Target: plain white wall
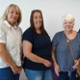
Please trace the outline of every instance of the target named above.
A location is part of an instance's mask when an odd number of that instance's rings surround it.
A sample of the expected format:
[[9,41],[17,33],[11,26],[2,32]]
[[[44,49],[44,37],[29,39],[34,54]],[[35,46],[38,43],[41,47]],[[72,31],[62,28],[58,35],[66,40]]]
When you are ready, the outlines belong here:
[[76,19],[75,24],[75,30],[78,30],[80,25],[79,26],[80,20],[80,0],[0,0],[0,17],[1,17],[7,6],[12,3],[17,4],[20,8],[22,12],[22,21],[20,25],[20,27],[21,27],[23,31],[29,27],[30,25],[30,15],[32,10],[34,9],[38,9],[42,10],[42,12],[43,14],[45,27],[51,37],[52,38],[55,33],[63,29],[62,21],[62,17],[68,14],[72,14],[75,18]]
[[[23,31],[29,27],[30,25],[30,15],[32,10],[34,9],[38,9],[42,10],[43,15],[44,19],[44,22],[45,28],[49,34],[51,38],[53,37],[56,32],[63,30],[63,24],[62,20],[63,16],[67,15],[68,14],[72,14],[75,18],[75,27],[74,29],[78,31],[79,27],[80,29],[80,23],[79,25],[80,21],[80,0],[0,0],[0,17],[2,16],[7,6],[12,3],[17,4],[20,8],[22,12],[22,21],[20,25],[21,29],[22,27],[22,31]],[[24,79],[20,79],[22,80],[25,80],[25,77],[23,75],[22,73],[22,75]]]

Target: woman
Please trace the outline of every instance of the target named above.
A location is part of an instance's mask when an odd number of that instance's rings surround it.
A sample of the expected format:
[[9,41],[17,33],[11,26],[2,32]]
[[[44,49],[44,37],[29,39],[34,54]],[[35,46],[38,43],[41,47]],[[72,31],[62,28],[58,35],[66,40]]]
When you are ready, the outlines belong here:
[[19,80],[19,75],[21,71],[21,56],[20,58],[21,50],[21,37],[22,33],[21,30],[18,25],[20,24],[21,20],[21,12],[18,6],[14,4],[10,4],[12,5],[9,5],[5,11],[5,12],[1,19],[0,26],[0,80]]
[[[60,32],[56,33],[52,41],[53,46],[54,58],[55,56],[54,61],[54,65],[55,71],[57,75],[58,77],[59,75],[59,79],[57,80],[76,80],[76,69],[79,65],[80,52],[79,47],[80,43],[79,45],[79,38],[78,34],[74,29],[73,31],[74,26],[74,22],[75,20],[73,16],[72,15],[68,15],[64,18],[63,22],[64,30]],[[73,61],[72,56],[70,52],[69,45],[68,47],[67,38],[70,42],[70,46],[71,44],[72,51],[76,60],[74,61],[76,62]]]
[[44,28],[43,19],[42,12],[39,10],[33,10],[30,17],[30,24],[31,24],[29,28],[23,33],[23,38],[22,36],[23,42],[23,52],[25,57],[24,60],[24,70],[26,75],[28,79],[29,80],[52,80],[51,64],[51,43],[49,35],[47,34]]
[[[79,44],[80,42],[80,28],[78,32],[79,36]],[[79,77],[78,75],[77,80],[80,80],[80,76]]]

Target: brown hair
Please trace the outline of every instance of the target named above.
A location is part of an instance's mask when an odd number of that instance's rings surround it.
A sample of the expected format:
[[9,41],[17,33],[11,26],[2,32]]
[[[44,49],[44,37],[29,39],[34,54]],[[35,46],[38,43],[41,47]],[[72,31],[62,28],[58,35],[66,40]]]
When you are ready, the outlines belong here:
[[34,10],[31,12],[30,21],[30,27],[36,32],[33,19],[33,16],[35,12],[39,12],[41,16],[42,20],[42,24],[40,29],[41,31],[41,33],[45,33],[44,25],[43,18],[41,10]]
[[21,21],[22,17],[21,11],[19,7],[15,4],[10,4],[6,9],[2,17],[1,18],[2,21],[7,20],[7,16],[10,8],[13,6],[14,6],[19,13],[19,17],[17,23],[17,25],[19,25]]

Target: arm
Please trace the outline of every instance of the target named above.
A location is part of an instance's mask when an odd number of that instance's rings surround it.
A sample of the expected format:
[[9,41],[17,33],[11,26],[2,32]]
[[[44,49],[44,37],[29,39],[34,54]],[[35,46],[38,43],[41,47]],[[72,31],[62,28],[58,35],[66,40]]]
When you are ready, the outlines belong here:
[[54,69],[57,76],[59,76],[60,69],[58,64],[57,64],[55,56],[55,48],[53,48],[52,51],[52,58],[54,65]]
[[19,69],[13,61],[10,56],[6,48],[6,45],[4,43],[0,43],[0,56],[11,68],[14,73],[14,74],[18,73]]
[[47,60],[40,57],[36,55],[31,52],[32,50],[32,45],[29,41],[25,40],[23,42],[23,52],[25,57],[26,57],[30,60],[37,63],[40,63],[46,66],[46,67],[50,67],[51,66],[51,62],[50,62]]
[[53,48],[52,51],[52,59],[55,65],[56,64],[57,64],[55,56],[55,48]]

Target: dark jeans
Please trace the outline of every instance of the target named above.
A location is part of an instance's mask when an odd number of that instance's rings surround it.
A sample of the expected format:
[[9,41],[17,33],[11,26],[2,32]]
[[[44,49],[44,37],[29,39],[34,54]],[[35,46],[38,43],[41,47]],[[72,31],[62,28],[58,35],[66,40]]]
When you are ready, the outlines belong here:
[[76,80],[76,71],[74,71],[72,72],[70,77],[68,76],[68,72],[60,72],[60,76],[59,76],[58,80]]
[[77,77],[77,80],[80,80],[80,77]]
[[19,80],[19,74],[14,74],[11,69],[12,68],[7,67],[9,68],[3,68],[1,69],[0,67],[0,80]]

